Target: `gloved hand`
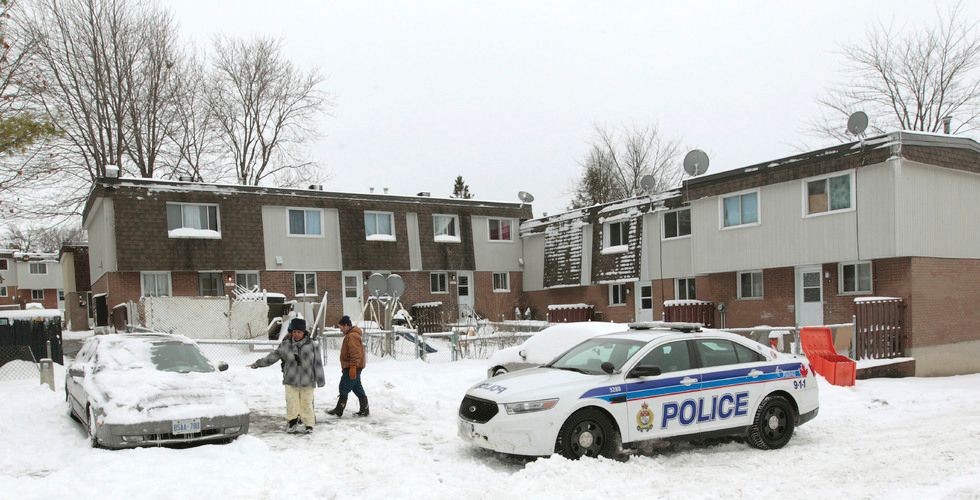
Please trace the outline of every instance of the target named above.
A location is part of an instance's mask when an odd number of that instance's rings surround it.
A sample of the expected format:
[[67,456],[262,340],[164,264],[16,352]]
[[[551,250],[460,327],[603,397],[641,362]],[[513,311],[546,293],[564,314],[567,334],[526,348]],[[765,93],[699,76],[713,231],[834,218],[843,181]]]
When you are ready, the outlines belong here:
[[357,370],[356,366],[351,366],[349,369],[349,376],[351,380],[356,379],[357,375]]
[[250,364],[246,366],[253,369],[257,369],[259,367],[254,363],[250,363],[252,364]]

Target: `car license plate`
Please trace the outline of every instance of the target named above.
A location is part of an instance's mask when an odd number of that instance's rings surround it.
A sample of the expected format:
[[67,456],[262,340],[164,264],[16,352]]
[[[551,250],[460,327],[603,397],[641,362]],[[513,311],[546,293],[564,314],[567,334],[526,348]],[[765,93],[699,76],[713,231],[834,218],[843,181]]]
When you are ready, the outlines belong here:
[[174,420],[172,423],[172,434],[176,435],[181,434],[189,434],[201,432],[201,422],[199,418],[197,419],[192,419]]
[[472,439],[474,430],[474,426],[471,423],[461,420],[458,423],[459,435],[467,439]]

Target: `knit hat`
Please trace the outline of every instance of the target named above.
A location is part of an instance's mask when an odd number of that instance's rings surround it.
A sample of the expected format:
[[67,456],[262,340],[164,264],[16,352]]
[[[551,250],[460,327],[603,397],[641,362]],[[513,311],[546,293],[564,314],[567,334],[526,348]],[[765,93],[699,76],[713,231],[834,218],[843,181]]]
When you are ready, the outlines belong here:
[[290,322],[288,327],[288,331],[291,332],[296,330],[300,330],[306,333],[308,333],[305,320],[301,318],[293,318]]
[[346,315],[345,315],[339,320],[338,324],[341,325],[348,325],[348,326],[352,325],[352,323],[350,317]]

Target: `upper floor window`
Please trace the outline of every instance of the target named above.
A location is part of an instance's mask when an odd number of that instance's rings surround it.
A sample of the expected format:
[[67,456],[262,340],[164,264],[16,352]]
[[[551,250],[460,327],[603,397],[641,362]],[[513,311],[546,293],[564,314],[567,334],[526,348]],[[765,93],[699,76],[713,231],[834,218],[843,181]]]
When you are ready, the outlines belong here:
[[609,294],[610,292],[609,303],[610,306],[622,305],[626,305],[626,294],[627,286],[625,283],[609,284]]
[[691,209],[683,209],[665,213],[663,217],[663,238],[666,239],[688,236],[691,234]]
[[758,191],[752,191],[722,198],[723,223],[723,227],[730,227],[742,225],[755,224],[759,223],[759,208],[758,203],[759,195]]
[[604,224],[603,239],[603,253],[609,253],[624,252],[627,250],[629,233],[629,221],[621,221],[619,222],[609,222]]
[[695,278],[681,278],[676,280],[676,296],[678,300],[695,300],[696,298]]
[[213,204],[167,203],[168,234],[170,238],[191,238],[220,239],[219,210],[218,205]]
[[394,217],[392,212],[375,212],[365,211],[364,215],[366,240],[375,241],[395,241],[394,222]]
[[496,292],[503,292],[510,291],[509,282],[509,273],[505,272],[492,272],[493,284],[493,290]]
[[459,219],[457,215],[451,215],[437,214],[433,216],[433,227],[434,241],[439,242],[460,242]]
[[0,259],[0,270],[8,270],[8,263],[7,259]]
[[47,274],[47,263],[29,263],[29,274]]
[[852,205],[851,173],[805,181],[805,214],[809,215],[851,209]]
[[171,289],[171,274],[168,272],[143,272],[141,275],[141,295],[145,297],[150,297],[169,296],[172,294]]
[[512,219],[497,219],[491,218],[488,220],[489,228],[489,234],[488,236],[490,241],[512,241]]
[[322,211],[319,209],[288,209],[288,234],[291,236],[322,236],[322,223],[321,225]]
[[844,294],[853,293],[868,293],[872,292],[872,269],[870,261],[869,262],[855,263],[840,264],[839,271],[840,293]]
[[741,299],[757,299],[763,297],[763,275],[762,271],[752,271],[750,272],[742,272],[738,273],[738,297]]
[[430,274],[430,293],[448,293],[448,277],[446,272],[435,272]]

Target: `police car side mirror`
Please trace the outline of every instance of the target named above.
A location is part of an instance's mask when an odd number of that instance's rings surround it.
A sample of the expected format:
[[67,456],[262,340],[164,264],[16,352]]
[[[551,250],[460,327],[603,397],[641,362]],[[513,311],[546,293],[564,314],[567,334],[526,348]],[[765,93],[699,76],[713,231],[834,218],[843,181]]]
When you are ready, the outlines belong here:
[[636,378],[643,377],[658,376],[662,374],[661,368],[656,366],[638,366],[631,371],[628,378]]
[[615,370],[615,366],[610,362],[606,361],[608,362],[603,362],[600,366],[603,371],[608,374],[613,374]]

